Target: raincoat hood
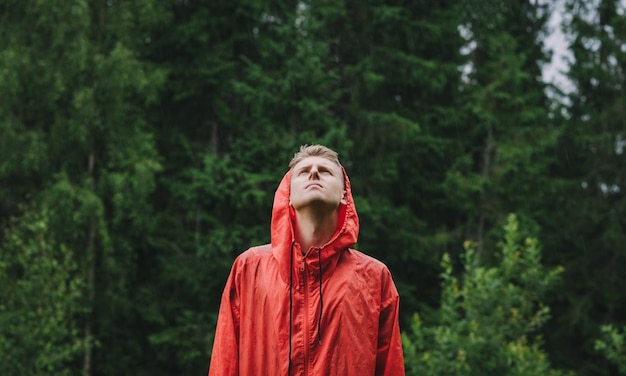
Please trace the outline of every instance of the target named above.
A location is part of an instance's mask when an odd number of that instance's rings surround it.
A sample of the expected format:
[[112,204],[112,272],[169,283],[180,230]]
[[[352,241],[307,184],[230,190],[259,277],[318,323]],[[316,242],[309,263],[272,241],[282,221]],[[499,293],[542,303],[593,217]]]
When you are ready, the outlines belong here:
[[[275,193],[272,212],[271,229],[271,240],[272,252],[280,266],[281,276],[285,282],[289,284],[290,261],[289,257],[295,238],[295,214],[290,202],[290,192],[291,170],[284,175]],[[357,241],[359,229],[359,221],[351,190],[350,182],[344,167],[341,168],[344,178],[346,204],[340,204],[336,232],[327,244],[322,247],[321,260],[322,266],[327,267],[343,249],[354,247]]]

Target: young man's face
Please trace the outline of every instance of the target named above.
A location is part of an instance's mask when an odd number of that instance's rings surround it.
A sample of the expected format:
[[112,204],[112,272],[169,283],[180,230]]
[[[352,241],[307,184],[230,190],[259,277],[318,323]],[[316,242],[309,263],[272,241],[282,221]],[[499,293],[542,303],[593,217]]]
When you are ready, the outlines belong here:
[[345,204],[345,197],[344,178],[342,170],[338,165],[327,159],[322,157],[308,157],[294,165],[291,173],[290,194],[290,202],[294,209],[298,210],[309,205],[319,205],[328,207],[337,208],[341,202]]

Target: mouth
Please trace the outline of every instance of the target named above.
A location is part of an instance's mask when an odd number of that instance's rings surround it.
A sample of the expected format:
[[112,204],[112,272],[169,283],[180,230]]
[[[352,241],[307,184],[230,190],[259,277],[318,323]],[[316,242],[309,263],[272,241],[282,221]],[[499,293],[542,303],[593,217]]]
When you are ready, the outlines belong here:
[[317,183],[311,183],[306,186],[306,190],[307,189],[314,187],[322,188],[322,185]]

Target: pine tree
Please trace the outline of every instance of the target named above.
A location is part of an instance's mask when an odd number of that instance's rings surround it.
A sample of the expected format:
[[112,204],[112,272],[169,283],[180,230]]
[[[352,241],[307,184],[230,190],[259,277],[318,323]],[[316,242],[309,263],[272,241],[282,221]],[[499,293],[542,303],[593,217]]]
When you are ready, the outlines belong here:
[[555,310],[555,320],[548,328],[547,343],[552,352],[558,355],[555,361],[568,367],[579,369],[584,374],[609,375],[615,371],[594,348],[594,343],[601,334],[601,327],[608,324],[623,326],[626,310],[626,301],[620,288],[624,283],[623,269],[626,264],[626,259],[622,250],[626,241],[624,185],[626,177],[623,148],[625,108],[624,53],[623,46],[626,39],[624,5],[618,1],[601,1],[593,3],[582,1],[567,1],[566,33],[569,37],[572,56],[568,76],[574,86],[565,107],[561,134],[557,150],[558,162],[553,171],[556,191],[551,205],[553,214],[546,217],[545,234],[554,234],[546,239],[546,246],[554,250],[547,261],[562,264],[567,268],[563,278],[568,288],[551,303]]
[[[9,275],[9,284],[40,286],[45,283],[37,274],[38,266],[24,262],[38,245],[26,239],[28,231],[19,229],[42,223],[42,241],[50,241],[47,247],[40,246],[43,265],[60,265],[48,282],[58,284],[57,290],[33,289],[26,301],[1,314],[12,318],[25,307],[35,307],[38,300],[50,301],[56,312],[63,312],[58,325],[65,325],[69,336],[58,357],[65,365],[67,361],[71,368],[58,369],[59,374],[80,368],[85,376],[107,372],[106,358],[112,354],[133,356],[132,346],[140,347],[123,339],[129,331],[119,326],[119,322],[131,321],[134,314],[132,288],[142,247],[139,241],[151,227],[151,206],[148,199],[155,186],[155,174],[161,169],[153,138],[143,113],[148,103],[154,99],[163,77],[162,72],[139,60],[135,48],[144,42],[143,23],[153,20],[151,3],[88,2],[75,0],[64,2],[4,2],[2,16],[2,71],[5,76],[0,127],[3,143],[0,173],[3,218],[15,217],[16,228],[4,222],[3,237],[12,240],[4,245],[18,253],[12,263],[26,269],[23,273]],[[21,322],[16,332],[37,332],[33,320]],[[63,296],[62,282],[76,291],[79,302]],[[23,359],[37,359],[39,348],[27,346]],[[8,374],[23,374],[25,365],[16,365]],[[114,359],[122,365],[129,365],[122,355]],[[81,343],[80,358],[72,346]],[[57,363],[48,363],[53,370]]]

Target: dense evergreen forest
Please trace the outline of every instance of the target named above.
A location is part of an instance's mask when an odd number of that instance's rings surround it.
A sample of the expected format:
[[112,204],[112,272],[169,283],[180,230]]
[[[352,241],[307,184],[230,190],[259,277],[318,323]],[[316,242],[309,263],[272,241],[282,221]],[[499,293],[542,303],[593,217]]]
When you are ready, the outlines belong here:
[[338,151],[351,179],[362,228],[357,248],[387,263],[400,291],[407,375],[626,375],[626,2],[618,0],[562,0],[562,25],[571,57],[567,71],[571,92],[543,80],[541,71],[552,55],[545,43],[556,2],[529,0],[371,0],[244,0],[0,0],[0,375],[164,376],[206,374],[221,292],[234,257],[250,246],[268,242],[273,193],[294,152],[303,144],[322,143]]

